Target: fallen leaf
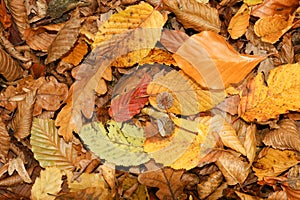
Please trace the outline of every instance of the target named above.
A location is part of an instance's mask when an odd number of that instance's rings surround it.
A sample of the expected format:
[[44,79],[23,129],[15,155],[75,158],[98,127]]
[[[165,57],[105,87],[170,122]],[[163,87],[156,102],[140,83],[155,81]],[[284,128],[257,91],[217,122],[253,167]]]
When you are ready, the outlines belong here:
[[173,56],[178,65],[186,74],[192,78],[203,87],[214,89],[223,89],[231,84],[237,84],[247,76],[258,63],[265,59],[265,56],[259,56],[240,54],[235,51],[233,47],[229,45],[223,37],[213,32],[205,31],[194,35],[184,42],[180,48],[176,52]]
[[[132,51],[140,49],[149,49],[153,48],[160,37],[161,31],[160,31],[164,23],[164,18],[158,11],[154,10],[149,4],[143,3],[138,5],[130,6],[124,11],[117,14],[113,18],[108,20],[100,29],[94,42],[95,46],[93,50],[79,67],[79,69],[74,76],[77,80],[72,86],[70,90],[69,99],[66,106],[59,113],[56,120],[56,125],[61,126],[59,130],[59,134],[64,136],[64,138],[70,140],[72,135],[72,131],[79,132],[82,125],[78,119],[81,118],[81,113],[87,118],[91,118],[94,110],[94,90],[107,68],[115,59]],[[126,28],[118,28],[123,22]]]
[[67,143],[61,138],[59,136],[53,120],[48,119],[44,119],[34,118],[32,126],[31,133],[30,143],[32,146],[32,151],[34,154],[35,159],[39,161],[40,165],[45,168],[48,167],[55,167],[59,169],[74,169],[76,165],[75,160],[76,162],[77,153],[75,149],[73,148],[72,143]]
[[295,150],[299,152],[300,152],[300,135],[298,130],[294,121],[289,119],[282,119],[279,124],[279,128],[276,129],[271,131],[266,134],[263,140],[263,143],[268,146],[271,146],[276,149],[287,150]]
[[250,6],[251,6],[262,3],[264,1],[262,0],[243,0],[244,3]]
[[6,5],[4,1],[5,0],[1,0],[0,7],[0,19],[1,23],[4,27],[4,29],[6,29],[10,27],[12,23],[11,17],[12,16],[8,14],[6,10]]
[[287,150],[281,151],[283,150],[277,150],[270,148],[268,148],[265,153],[265,155],[261,158],[260,158],[254,163],[254,167],[252,167],[255,173],[255,174],[258,178],[258,180],[262,180],[265,177],[272,176],[276,176],[280,174],[298,163],[299,163],[299,159],[297,154],[293,151]]
[[189,37],[185,32],[181,31],[171,30],[167,29],[163,29],[163,30],[160,41],[164,46],[167,50],[173,53],[175,53],[185,41],[189,39]]
[[244,91],[242,95],[239,108],[241,116],[244,120],[248,121],[252,121],[256,120],[259,122],[265,122],[270,119],[275,119],[281,114],[287,113],[289,110],[296,111],[300,109],[297,102],[300,98],[299,89],[299,76],[296,75],[300,69],[299,64],[297,63],[295,64],[289,64],[280,66],[270,71],[267,81],[265,86],[264,80],[263,73],[259,73],[256,77],[249,82],[247,88],[248,92]]
[[31,192],[31,197],[33,200],[37,200],[41,199],[46,200],[54,200],[56,195],[61,189],[61,184],[63,183],[62,178],[62,174],[61,170],[55,167],[47,167],[45,170],[41,171],[40,176],[35,181],[35,182],[32,187]]
[[284,33],[288,31],[293,25],[294,16],[290,16],[288,20],[288,21],[283,17],[279,15],[274,15],[276,16],[270,16],[262,18],[261,18],[257,21],[256,22],[254,26],[254,31],[257,36],[261,37],[261,40],[272,44],[276,43]]
[[147,187],[144,185],[139,184],[137,178],[133,178],[133,177],[126,176],[125,181],[124,179],[122,183],[123,193],[123,197],[125,198],[129,198],[133,200],[148,200],[149,198],[148,194]]
[[174,170],[170,168],[164,168],[157,170],[143,173],[138,176],[138,181],[142,184],[151,187],[156,187],[159,189],[156,193],[157,197],[160,199],[176,199],[181,200],[186,199],[187,195],[185,194],[183,190],[186,183],[181,181],[181,178],[184,172],[184,170]]
[[22,77],[23,75],[23,70],[19,64],[10,57],[12,56],[8,55],[1,47],[0,52],[0,72],[7,81],[13,81]]
[[185,1],[181,0],[163,0],[164,5],[165,9],[166,9],[172,12],[176,15],[176,19],[181,23],[182,23],[185,28],[192,28],[199,32],[207,30],[215,31],[216,32],[220,32],[221,24],[218,13],[217,9],[213,8],[206,4],[200,3],[194,0],[189,0]]
[[216,171],[208,176],[207,180],[200,182],[197,186],[197,191],[200,199],[204,199],[216,190],[222,182],[223,181],[223,177],[221,172],[220,171]]
[[79,40],[75,45],[72,51],[68,52],[62,59],[63,62],[72,64],[72,65],[76,66],[82,61],[84,57],[88,52],[88,46],[86,42],[82,40]]
[[108,191],[101,188],[91,187],[78,191],[74,192],[70,192],[58,195],[55,199],[56,200],[76,199],[81,199],[100,200],[112,200],[111,194]]
[[26,183],[32,183],[32,181],[29,174],[28,173],[24,165],[24,164],[23,160],[19,157],[9,160],[8,173],[10,175],[12,175],[14,171],[18,171],[17,172]]
[[284,200],[288,200],[287,195],[285,191],[276,191],[274,192],[270,195],[268,196],[268,200],[275,200],[279,199]]
[[6,163],[7,162],[7,158],[10,145],[10,141],[11,139],[6,127],[6,126],[2,120],[1,118],[0,121],[0,160],[2,163]]
[[42,27],[43,28],[31,29],[27,29],[24,36],[27,44],[34,50],[42,51],[46,52],[51,44],[53,42],[57,35],[57,33],[49,32],[44,28]]
[[101,123],[92,123],[84,125],[80,131],[79,135],[85,145],[94,153],[102,159],[104,159],[117,165],[126,166],[136,166],[143,163],[149,161],[148,155],[144,152],[143,145],[145,139],[143,135],[143,129],[137,127],[126,123],[118,123],[114,121],[110,121],[107,125],[108,132],[105,128]]
[[243,4],[237,12],[231,19],[228,27],[228,31],[230,34],[232,39],[236,39],[242,36],[246,31],[249,25],[250,14],[250,10],[247,4]]

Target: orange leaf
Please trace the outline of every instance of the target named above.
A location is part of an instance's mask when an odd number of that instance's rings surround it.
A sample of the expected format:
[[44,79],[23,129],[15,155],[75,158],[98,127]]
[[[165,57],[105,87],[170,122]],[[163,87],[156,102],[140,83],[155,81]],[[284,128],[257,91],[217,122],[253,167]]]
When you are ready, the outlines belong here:
[[80,41],[76,44],[75,45],[72,51],[69,52],[62,60],[63,62],[73,64],[71,65],[77,66],[82,60],[88,51],[88,45],[82,40],[78,40]]
[[278,41],[280,37],[292,27],[293,23],[294,16],[290,16],[287,22],[284,17],[283,17],[279,15],[274,15],[276,16],[270,16],[262,18],[257,21],[254,26],[254,31],[257,36],[261,37],[261,41],[267,42],[273,44]]
[[245,4],[243,4],[235,15],[230,21],[228,28],[228,32],[229,32],[232,38],[232,39],[236,39],[240,37],[246,32],[247,28],[249,25],[250,14],[250,10],[248,6]]
[[4,29],[6,29],[10,27],[12,22],[11,20],[11,16],[6,12],[6,8],[4,0],[1,0],[0,5],[0,20],[2,24],[4,27]]
[[204,31],[194,35],[187,40],[182,45],[173,56],[179,66],[186,74],[194,79],[199,84],[204,87],[215,89],[223,89],[231,84],[237,84],[247,76],[258,63],[265,59],[265,56],[257,56],[241,54],[235,51],[233,47],[228,44],[224,38],[216,33],[208,31]]

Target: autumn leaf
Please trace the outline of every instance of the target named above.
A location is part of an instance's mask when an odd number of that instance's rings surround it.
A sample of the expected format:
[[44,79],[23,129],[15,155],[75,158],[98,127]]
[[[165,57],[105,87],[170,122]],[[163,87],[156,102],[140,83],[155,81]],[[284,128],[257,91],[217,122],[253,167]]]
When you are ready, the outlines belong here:
[[11,139],[5,124],[4,123],[1,118],[0,123],[0,160],[2,163],[6,163],[7,161],[9,148]]
[[56,167],[60,169],[73,169],[75,166],[75,159],[77,155],[76,150],[72,147],[72,143],[67,144],[63,139],[59,137],[58,133],[53,120],[48,119],[44,119],[34,118],[32,126],[31,133],[30,144],[32,145],[32,149],[34,156],[39,162],[41,166],[45,168],[48,167]]
[[45,170],[41,171],[40,175],[41,176],[36,179],[31,191],[31,198],[34,200],[53,200],[55,199],[55,195],[61,190],[61,184],[63,183],[62,178],[62,174],[61,170],[55,167],[47,167]]
[[263,56],[257,56],[241,54],[235,51],[233,47],[229,45],[223,37],[213,32],[208,31],[204,31],[200,33],[192,36],[182,44],[173,56],[179,67],[190,77],[203,87],[214,89],[223,89],[231,84],[236,84],[243,80],[252,70],[258,63],[266,58]]
[[233,39],[236,39],[240,37],[246,32],[247,28],[249,25],[250,14],[250,10],[248,6],[245,4],[243,4],[238,11],[231,19],[228,27],[228,31]]
[[240,108],[239,108],[242,118],[247,121],[252,121],[256,120],[259,122],[264,122],[273,118],[277,118],[281,114],[287,113],[289,110],[294,111],[299,110],[299,105],[298,100],[300,99],[299,92],[299,76],[295,75],[299,73],[300,67],[298,63],[292,64],[283,65],[271,70],[265,85],[264,78],[262,73],[259,74],[253,79],[249,82],[247,88],[248,92],[245,92],[245,94],[241,95]]
[[264,1],[262,0],[243,0],[244,3],[250,6],[256,5],[261,3]]
[[202,31],[209,30],[217,32],[221,31],[220,30],[221,24],[218,13],[217,9],[213,8],[208,5],[201,3],[198,2],[194,0],[189,0],[185,1],[181,0],[163,0],[164,5],[166,9],[172,12],[176,15],[176,19],[180,22],[182,23],[185,28],[192,28],[200,32]]
[[[161,32],[160,30],[164,23],[164,18],[159,12],[154,10],[151,6],[145,3],[141,3],[141,4],[129,7],[124,11],[114,15],[115,17],[106,22],[111,25],[106,27],[104,23],[99,31],[94,43],[95,47],[80,66],[75,75],[74,75],[77,80],[72,86],[70,90],[69,99],[66,106],[61,111],[58,115],[56,121],[56,126],[61,126],[58,133],[63,136],[68,142],[72,137],[72,131],[79,132],[82,125],[78,118],[81,118],[81,113],[87,118],[91,118],[94,108],[94,91],[97,85],[106,69],[115,59],[132,51],[140,49],[150,49],[154,47],[160,36]],[[119,22],[126,22],[124,28],[120,29],[119,26]],[[117,33],[113,32],[118,29]],[[115,18],[119,19],[116,22]],[[70,128],[65,128],[66,125]]]
[[10,27],[12,23],[11,18],[11,16],[7,13],[6,9],[6,5],[4,1],[5,0],[1,0],[0,7],[0,19],[1,23],[4,27],[4,29],[6,29]]
[[72,64],[72,65],[76,66],[81,62],[84,57],[88,52],[88,47],[87,43],[82,40],[80,40],[76,43],[75,44],[73,50],[67,53],[62,59],[63,62]]
[[126,121],[132,118],[134,115],[139,113],[140,111],[148,101],[147,92],[147,87],[151,79],[150,75],[146,74],[144,74],[144,75],[140,81],[140,83],[133,89],[124,94],[113,99],[112,98],[111,105],[109,111],[110,116],[115,120],[115,121],[120,122]]
[[208,176],[207,180],[203,181],[198,184],[197,185],[197,191],[200,199],[204,199],[217,189],[222,182],[223,180],[222,173],[220,171],[216,171]]
[[143,133],[143,129],[137,127],[126,123],[118,123],[114,121],[110,121],[107,125],[108,132],[105,128],[101,123],[92,123],[84,125],[79,133],[80,137],[85,145],[94,153],[101,158],[113,163],[117,165],[128,166],[135,166],[147,162],[149,159],[148,155],[144,151],[143,146],[144,138]]
[[13,81],[22,77],[23,73],[23,70],[19,64],[15,61],[1,48],[0,51],[0,72],[7,81]]
[[28,173],[24,165],[25,165],[23,161],[20,157],[16,157],[18,158],[11,159],[9,160],[8,173],[10,175],[12,175],[14,171],[18,171],[17,172],[24,181],[24,182],[28,183],[32,183],[32,181],[29,174]]
[[88,187],[90,188],[83,189],[79,191],[74,192],[70,192],[59,195],[55,198],[55,200],[59,200],[74,199],[81,199],[102,200],[112,200],[111,194],[106,190],[100,188],[92,187]]
[[142,184],[151,187],[155,187],[159,188],[158,192],[156,192],[156,196],[157,195],[159,199],[186,199],[187,195],[185,194],[183,190],[186,183],[181,181],[182,174],[184,173],[184,170],[174,170],[170,168],[164,168],[157,170],[143,173],[138,176],[138,181]]

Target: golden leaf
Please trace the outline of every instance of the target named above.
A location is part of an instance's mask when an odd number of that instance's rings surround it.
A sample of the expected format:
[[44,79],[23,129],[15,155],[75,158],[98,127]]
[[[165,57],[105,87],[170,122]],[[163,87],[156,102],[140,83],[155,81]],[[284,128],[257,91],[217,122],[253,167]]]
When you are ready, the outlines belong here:
[[270,148],[266,149],[266,152],[263,153],[266,155],[258,159],[254,165],[253,169],[255,173],[255,174],[258,178],[258,180],[262,180],[264,177],[271,176],[276,176],[280,174],[298,163],[299,163],[299,159],[296,153],[297,152],[287,150],[281,151],[283,150],[277,150]]
[[262,142],[266,145],[271,146],[276,149],[286,150],[287,149],[300,151],[300,137],[299,132],[296,125],[294,121],[289,119],[283,119],[285,120],[281,120],[279,124],[279,128],[271,131],[266,134]]
[[248,93],[245,88],[244,95],[241,95],[241,99],[239,108],[241,116],[244,120],[249,121],[254,121],[255,119],[259,122],[265,122],[270,119],[276,118],[281,114],[287,113],[289,110],[294,111],[298,111],[300,107],[298,102],[300,98],[299,88],[300,90],[300,77],[296,74],[300,73],[300,67],[298,63],[294,64],[288,64],[280,66],[270,71],[266,85],[265,85],[263,73],[258,74],[256,77],[249,82],[247,87]]
[[46,64],[53,62],[58,59],[60,58],[68,52],[74,45],[77,40],[77,36],[79,35],[80,23],[80,16],[79,9],[76,9],[71,19],[65,23],[65,25],[58,33],[56,37],[49,47],[48,50],[48,56],[46,60]]
[[67,104],[58,115],[56,121],[56,126],[61,126],[59,130],[59,134],[64,136],[64,138],[70,140],[72,137],[72,131],[79,132],[82,125],[81,122],[81,113],[87,118],[91,118],[94,110],[94,91],[107,68],[115,59],[132,51],[142,49],[152,49],[161,36],[161,29],[164,23],[164,17],[159,12],[155,10],[148,4],[143,2],[138,5],[130,6],[125,10],[110,17],[115,16],[104,23],[103,23],[95,39],[93,50],[79,67],[74,77],[78,80],[72,85]]
[[177,114],[186,115],[192,115],[200,112],[205,111],[210,109],[219,103],[225,98],[225,94],[221,91],[222,92],[216,92],[203,90],[194,82],[181,72],[173,70],[164,76],[158,77],[148,84],[147,93],[150,95],[149,100],[151,105],[159,110],[163,110]]
[[249,25],[250,14],[250,10],[248,6],[245,4],[243,4],[235,15],[231,18],[228,28],[227,28],[229,33],[230,33],[232,39],[236,39],[240,37],[246,32],[247,28]]
[[61,184],[63,183],[62,178],[62,174],[61,170],[55,167],[47,167],[46,169],[41,171],[40,176],[35,181],[31,190],[31,199],[36,200],[53,200],[55,199],[56,195],[61,189]]
[[262,3],[264,1],[262,0],[243,0],[244,3],[250,6]]
[[213,8],[208,5],[201,3],[198,2],[194,0],[163,0],[164,5],[166,9],[172,12],[176,15],[176,19],[181,23],[182,23],[185,28],[192,28],[200,32],[205,30],[209,30],[213,31],[218,32],[220,31],[221,23],[219,17],[219,15],[217,9]]
[[0,48],[0,72],[7,81],[13,81],[22,77],[23,73],[23,70],[20,65],[11,58],[5,51]]
[[50,167],[55,166],[60,169],[73,169],[75,166],[75,159],[77,154],[76,150],[72,147],[72,143],[67,144],[63,139],[59,137],[53,120],[45,119],[34,118],[32,126],[30,142],[32,146],[32,151],[34,154],[35,159],[39,161],[40,165],[45,168],[46,167]]
[[290,16],[287,22],[284,17],[283,17],[279,15],[274,15],[276,16],[270,16],[262,18],[257,21],[256,22],[254,26],[254,31],[257,36],[261,37],[261,40],[272,44],[276,43],[284,33],[288,31],[293,25],[294,16]]
[[6,126],[0,117],[0,160],[2,163],[6,163],[7,162],[7,158],[10,145],[10,141],[11,139],[9,134],[8,133]]
[[186,74],[192,78],[203,87],[214,89],[223,89],[231,84],[236,84],[243,80],[252,70],[258,63],[265,59],[265,56],[256,56],[237,53],[232,46],[228,44],[223,37],[213,32],[205,31],[194,35],[184,42],[183,44],[176,52],[173,56],[178,65]]

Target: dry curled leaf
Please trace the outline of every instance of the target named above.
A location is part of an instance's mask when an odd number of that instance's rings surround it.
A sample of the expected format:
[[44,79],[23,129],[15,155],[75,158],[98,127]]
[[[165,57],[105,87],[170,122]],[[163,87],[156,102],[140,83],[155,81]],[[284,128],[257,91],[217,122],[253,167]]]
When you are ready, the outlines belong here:
[[186,183],[181,181],[181,178],[184,172],[184,170],[174,170],[170,168],[164,168],[154,171],[146,172],[138,176],[138,181],[142,184],[151,187],[155,187],[159,188],[158,192],[156,192],[156,194],[159,198],[160,199],[176,199],[181,200],[186,199],[187,195],[185,194],[183,190],[186,184]]
[[243,4],[238,11],[231,19],[228,27],[228,31],[230,34],[232,39],[236,39],[240,37],[246,32],[247,28],[249,25],[250,14],[250,10],[248,6],[245,4]]
[[58,33],[56,37],[49,47],[48,50],[48,56],[46,62],[46,64],[50,63],[60,58],[68,52],[74,45],[77,40],[78,34],[79,36],[80,22],[80,16],[79,11],[80,10],[76,9],[72,17],[69,21],[65,23],[65,25]]
[[220,31],[221,24],[218,13],[217,9],[213,8],[206,4],[200,3],[194,0],[163,0],[164,5],[166,9],[172,12],[176,15],[176,19],[180,22],[182,23],[185,28],[192,28],[200,32],[201,31],[208,30],[218,32]]
[[0,72],[7,81],[13,81],[22,77],[23,73],[23,70],[19,64],[10,57],[4,50],[0,48]]
[[32,181],[29,174],[28,173],[24,165],[24,164],[23,160],[19,157],[9,160],[8,172],[9,176],[10,174],[11,176],[16,169],[17,172],[24,181],[24,182],[29,183],[33,182]]
[[33,113],[34,105],[36,98],[36,94],[37,90],[35,88],[34,90],[27,92],[24,100],[17,103],[17,109],[16,113],[14,117],[10,123],[10,127],[13,131],[14,133],[14,137],[16,137],[19,141],[25,138],[30,135],[31,125],[32,125]]
[[283,119],[285,120],[281,120],[279,124],[279,128],[273,130],[266,134],[262,142],[266,145],[271,146],[276,149],[280,149],[282,150],[289,149],[296,150],[300,152],[300,135],[298,130],[294,121],[289,119]]
[[200,182],[197,186],[197,191],[200,199],[204,199],[217,189],[222,182],[223,181],[223,177],[221,171],[217,171],[215,172],[210,174],[207,178],[207,180]]
[[10,135],[8,133],[6,126],[0,117],[0,160],[2,163],[6,163],[7,162],[7,158],[10,145]]

